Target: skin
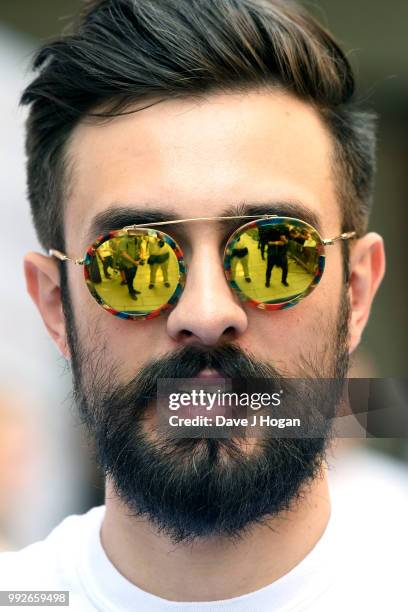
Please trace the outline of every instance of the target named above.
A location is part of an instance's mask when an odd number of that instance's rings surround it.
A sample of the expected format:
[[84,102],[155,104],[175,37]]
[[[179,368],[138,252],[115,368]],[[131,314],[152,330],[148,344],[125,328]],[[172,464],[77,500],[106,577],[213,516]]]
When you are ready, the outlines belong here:
[[[80,258],[88,245],[85,236],[90,220],[97,213],[119,202],[132,206],[160,208],[182,218],[220,215],[226,207],[244,202],[268,203],[272,200],[295,200],[320,216],[323,238],[341,234],[339,206],[331,164],[332,140],[313,107],[283,92],[263,90],[243,93],[211,94],[204,98],[162,102],[140,112],[115,119],[102,125],[81,123],[74,131],[67,150],[73,167],[65,220],[67,253]],[[142,322],[125,321],[105,313],[92,298],[83,280],[83,269],[68,263],[69,286],[80,339],[89,347],[96,327],[109,346],[108,358],[121,364],[120,379],[127,382],[147,360],[194,341],[210,346],[229,340],[292,375],[296,375],[297,355],[309,345],[314,352],[327,344],[328,333],[335,327],[342,289],[342,264],[340,244],[327,248],[326,268],[321,283],[313,293],[292,309],[267,313],[243,305],[229,289],[221,265],[222,235],[211,222],[197,222],[184,225],[189,242],[182,245],[188,265],[188,280],[180,301],[168,316]],[[164,598],[180,601],[214,600],[237,596],[268,585],[297,565],[321,538],[330,517],[330,504],[325,469],[291,511],[270,521],[269,526],[257,526],[239,542],[233,543],[214,538],[188,545],[174,546],[143,519],[130,518],[108,479],[106,486],[106,514],[102,529],[102,543],[110,559],[123,575],[142,588]],[[352,244],[351,255],[349,353],[356,349],[369,316],[372,300],[384,274],[384,251],[381,237],[371,232]],[[24,257],[27,288],[60,352],[69,360],[56,260],[31,252]]]

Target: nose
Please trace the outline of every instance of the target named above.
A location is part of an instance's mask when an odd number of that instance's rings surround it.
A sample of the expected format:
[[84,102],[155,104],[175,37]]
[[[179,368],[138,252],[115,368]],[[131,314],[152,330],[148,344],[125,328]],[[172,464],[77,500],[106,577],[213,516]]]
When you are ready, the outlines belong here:
[[186,284],[183,292],[177,304],[168,316],[167,323],[168,334],[175,340],[182,343],[199,342],[205,345],[215,345],[222,341],[231,341],[236,339],[247,330],[248,323],[247,314],[238,297],[233,293],[228,284],[225,276],[221,259],[216,249],[212,249],[209,245],[202,245],[192,258],[187,271]]

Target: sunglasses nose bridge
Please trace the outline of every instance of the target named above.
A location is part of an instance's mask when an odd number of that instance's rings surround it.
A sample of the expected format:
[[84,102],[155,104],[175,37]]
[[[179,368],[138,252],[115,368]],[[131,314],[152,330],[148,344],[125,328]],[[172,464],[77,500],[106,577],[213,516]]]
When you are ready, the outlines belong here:
[[168,332],[174,338],[189,337],[193,336],[201,342],[208,345],[216,344],[224,334],[236,337],[245,331],[248,324],[247,315],[240,301],[229,286],[224,272],[223,261],[223,254],[218,251],[217,246],[204,242],[195,249],[186,264],[186,281],[184,289],[178,302],[168,317]]

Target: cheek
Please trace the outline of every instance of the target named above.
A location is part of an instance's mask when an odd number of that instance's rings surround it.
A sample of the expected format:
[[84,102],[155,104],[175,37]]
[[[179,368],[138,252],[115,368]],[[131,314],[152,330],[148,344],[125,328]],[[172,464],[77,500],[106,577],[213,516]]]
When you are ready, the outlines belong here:
[[68,282],[70,297],[76,325],[82,339],[85,333],[92,338],[91,334],[95,331],[94,327],[100,316],[100,307],[94,299],[88,289],[85,280],[83,267],[70,266],[68,272]]
[[342,261],[335,253],[335,257],[327,258],[325,270],[321,280],[313,292],[295,306],[287,310],[268,312],[262,312],[249,307],[247,309],[249,324],[247,332],[240,345],[244,348],[263,360],[269,360],[280,369],[292,374],[296,373],[301,355],[315,355],[326,348],[335,334],[342,292]]
[[[116,366],[118,378],[124,382],[130,380],[141,367],[148,361],[167,350],[171,350],[170,342],[166,343],[166,326],[164,317],[159,317],[150,321],[135,321],[123,320],[108,313],[94,300],[86,285],[83,274],[83,270],[71,270],[69,274],[69,283],[71,300],[78,336],[82,347],[94,355],[99,354],[103,363]],[[100,350],[103,346],[104,350],[103,355]]]
[[70,267],[68,275],[68,282],[71,306],[73,313],[75,327],[81,350],[90,355],[87,359],[92,359],[92,355],[101,354],[101,349],[106,343],[110,344],[109,331],[106,323],[107,315],[98,304],[92,296],[88,289],[85,281],[83,268]]

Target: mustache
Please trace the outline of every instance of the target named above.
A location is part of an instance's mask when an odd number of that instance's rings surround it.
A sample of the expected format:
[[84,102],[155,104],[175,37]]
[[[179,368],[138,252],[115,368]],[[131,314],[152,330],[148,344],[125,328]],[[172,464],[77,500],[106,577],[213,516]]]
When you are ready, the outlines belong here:
[[279,378],[283,375],[273,366],[257,359],[252,355],[243,351],[239,346],[232,344],[211,348],[198,345],[190,345],[179,349],[170,354],[164,355],[156,359],[152,360],[141,369],[138,376],[139,380],[153,377],[157,380],[159,378],[195,378],[205,369],[216,370],[221,377],[230,378],[252,377],[257,378]]
[[218,347],[208,348],[197,345],[190,345],[179,349],[174,352],[151,361],[142,368],[134,380],[129,384],[134,394],[137,387],[138,394],[148,401],[154,398],[157,392],[157,381],[161,379],[188,379],[197,377],[204,369],[215,370],[221,378],[236,379],[267,379],[277,384],[281,379],[283,374],[270,364],[264,363],[235,345],[231,344]]
[[[272,365],[256,359],[252,354],[245,352],[239,347],[233,344],[224,345],[216,347],[204,347],[200,345],[192,344],[148,361],[131,380],[126,383],[114,383],[117,379],[115,367],[109,368],[92,368],[92,372],[88,372],[85,395],[83,384],[75,384],[74,394],[77,403],[81,404],[87,398],[88,402],[100,395],[100,389],[109,389],[109,397],[105,395],[104,400],[111,405],[128,406],[130,410],[136,410],[139,415],[153,401],[157,398],[157,384],[160,379],[188,379],[197,377],[204,369],[215,370],[221,378],[232,379],[268,379],[273,386],[279,386],[284,375]],[[90,413],[96,413],[92,410],[85,412]],[[99,407],[94,406],[97,413]]]

